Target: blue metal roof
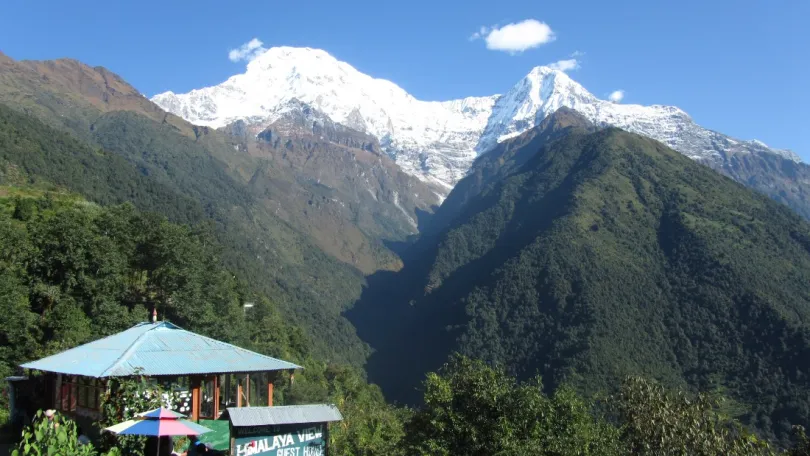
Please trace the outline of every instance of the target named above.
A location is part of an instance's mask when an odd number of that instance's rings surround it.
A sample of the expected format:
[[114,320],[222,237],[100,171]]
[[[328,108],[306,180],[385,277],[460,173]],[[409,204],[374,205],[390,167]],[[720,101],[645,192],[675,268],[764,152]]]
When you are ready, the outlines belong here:
[[245,407],[227,408],[229,419],[233,426],[237,427],[290,424],[330,422],[342,420],[342,415],[335,405],[312,404],[310,405],[276,406],[272,407]]
[[260,372],[293,369],[301,369],[298,365],[257,353],[184,330],[168,322],[140,323],[127,330],[21,366],[27,369],[100,378],[130,376],[138,374],[150,376],[178,376],[214,373],[237,373]]

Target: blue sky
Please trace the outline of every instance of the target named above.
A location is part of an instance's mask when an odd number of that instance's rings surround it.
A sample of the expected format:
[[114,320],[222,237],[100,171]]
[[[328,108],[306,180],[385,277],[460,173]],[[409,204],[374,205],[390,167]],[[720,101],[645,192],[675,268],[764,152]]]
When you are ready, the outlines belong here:
[[[406,2],[370,1],[213,1],[145,0],[125,2],[5,0],[0,17],[0,49],[15,59],[43,59],[70,57],[114,70],[148,96],[166,90],[180,92],[217,83],[244,69],[245,62],[230,62],[228,51],[256,37],[268,47],[279,45],[319,47],[373,76],[390,79],[420,99],[438,100],[505,92],[534,66],[569,58],[576,51],[581,68],[569,74],[593,93],[604,98],[618,89],[625,90],[624,103],[679,105],[702,125],[744,139],[758,138],[774,147],[791,148],[810,161],[810,30],[804,22],[810,17],[810,0],[677,0],[547,1],[529,0],[467,1],[411,0]],[[532,18],[547,25],[556,39],[517,54],[488,48],[486,39],[469,40],[482,27],[502,26]]]

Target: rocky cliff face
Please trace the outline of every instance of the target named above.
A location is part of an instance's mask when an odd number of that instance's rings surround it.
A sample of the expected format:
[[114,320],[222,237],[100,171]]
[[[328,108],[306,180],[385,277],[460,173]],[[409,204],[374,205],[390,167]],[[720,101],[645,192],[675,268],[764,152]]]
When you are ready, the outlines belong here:
[[321,112],[296,99],[285,105],[282,111],[270,125],[239,120],[221,129],[229,137],[235,150],[259,160],[260,166],[254,169],[249,177],[252,187],[275,213],[295,226],[302,227],[313,236],[324,250],[366,272],[372,272],[378,269],[398,269],[402,263],[381,241],[399,242],[418,232],[420,223],[431,216],[441,199],[429,185],[403,171],[384,153],[375,137],[333,122]]
[[[294,99],[281,106],[277,113],[276,119],[257,134],[259,139],[272,143],[280,138],[296,138],[311,137],[351,148],[360,149],[380,155],[381,149],[377,138],[371,135],[337,123],[321,112],[298,100]],[[249,130],[258,131],[264,123],[259,123]]]

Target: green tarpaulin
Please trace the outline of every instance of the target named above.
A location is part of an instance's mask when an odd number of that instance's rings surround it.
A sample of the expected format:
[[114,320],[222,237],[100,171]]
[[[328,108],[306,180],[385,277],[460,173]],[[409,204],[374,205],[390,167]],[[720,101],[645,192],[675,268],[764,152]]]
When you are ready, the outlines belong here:
[[[207,432],[199,436],[199,442],[210,444],[215,450],[229,450],[230,442],[230,437],[229,420],[201,420],[197,423],[207,428],[211,429],[211,432]],[[187,444],[186,447],[182,449],[187,451]]]

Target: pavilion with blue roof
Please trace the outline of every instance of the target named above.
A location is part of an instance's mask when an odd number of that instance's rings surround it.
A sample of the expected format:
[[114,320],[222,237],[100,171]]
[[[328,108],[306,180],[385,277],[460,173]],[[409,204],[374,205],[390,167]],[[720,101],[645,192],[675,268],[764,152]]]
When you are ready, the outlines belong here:
[[[206,419],[215,420],[226,407],[251,405],[251,389],[260,397],[265,394],[257,379],[266,381],[266,405],[272,406],[273,384],[277,374],[282,371],[292,372],[301,366],[254,352],[182,329],[168,322],[158,322],[153,316],[153,321],[141,323],[124,331],[68,350],[48,357],[20,365],[24,369],[42,371],[47,379],[46,385],[52,393],[47,398],[54,408],[70,415],[91,416],[99,410],[101,396],[106,391],[108,378],[143,376],[165,381],[184,379],[190,393],[189,410],[182,410],[194,420]],[[253,405],[261,405],[254,398]]]

